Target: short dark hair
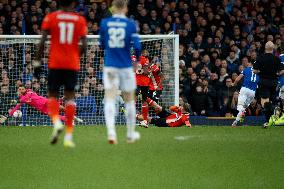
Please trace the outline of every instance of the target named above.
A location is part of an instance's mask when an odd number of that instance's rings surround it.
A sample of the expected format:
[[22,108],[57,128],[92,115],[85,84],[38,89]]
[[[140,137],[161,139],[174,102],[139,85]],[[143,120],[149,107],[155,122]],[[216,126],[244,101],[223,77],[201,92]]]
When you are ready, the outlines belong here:
[[60,6],[64,7],[68,7],[74,2],[76,1],[74,0],[60,0],[59,2]]
[[26,88],[25,85],[21,84],[17,87],[20,88],[21,87]]

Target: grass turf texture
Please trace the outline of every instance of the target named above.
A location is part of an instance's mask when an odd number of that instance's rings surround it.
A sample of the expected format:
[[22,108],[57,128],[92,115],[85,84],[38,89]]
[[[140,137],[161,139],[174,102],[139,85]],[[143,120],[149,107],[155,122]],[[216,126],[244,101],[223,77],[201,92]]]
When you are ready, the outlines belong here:
[[87,189],[100,188],[104,189],[111,188],[151,188],[155,189],[192,188],[210,189],[233,188],[265,189],[284,188],[284,127],[269,128],[265,130],[258,127],[242,127],[238,128],[224,127],[212,127],[176,128],[160,128],[152,127],[148,129],[138,128],[142,136],[141,140],[134,144],[125,144],[125,127],[118,127],[119,143],[116,147],[106,143],[105,127],[75,127],[75,140],[77,145],[75,149],[64,149],[61,140],[59,145],[53,146],[49,145],[48,141],[52,127],[0,127],[0,189],[31,188],[49,189],[69,189],[78,188]]

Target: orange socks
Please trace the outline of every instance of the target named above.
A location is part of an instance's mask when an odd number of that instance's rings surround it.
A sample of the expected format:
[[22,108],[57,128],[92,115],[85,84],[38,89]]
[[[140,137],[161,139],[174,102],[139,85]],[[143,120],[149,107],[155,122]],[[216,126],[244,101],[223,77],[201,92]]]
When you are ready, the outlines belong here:
[[149,112],[148,103],[147,102],[143,102],[142,107],[142,115],[144,119],[144,120],[148,121],[148,113],[149,115],[148,110]]
[[74,118],[76,111],[75,103],[73,102],[67,102],[65,108],[66,126],[66,133],[72,133],[73,131],[73,124]]
[[49,115],[52,120],[53,124],[54,123],[59,119],[59,103],[56,98],[50,98],[48,102],[48,111]]

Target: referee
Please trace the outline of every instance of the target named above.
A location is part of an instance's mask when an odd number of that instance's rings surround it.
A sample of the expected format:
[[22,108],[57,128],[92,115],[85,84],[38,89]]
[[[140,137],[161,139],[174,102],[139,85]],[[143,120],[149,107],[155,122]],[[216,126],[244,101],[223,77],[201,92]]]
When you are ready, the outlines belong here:
[[265,129],[268,125],[268,123],[269,119],[273,112],[273,108],[272,103],[274,100],[276,93],[276,89],[278,82],[278,73],[282,70],[284,69],[283,65],[281,63],[280,59],[274,56],[273,54],[274,46],[273,42],[269,41],[265,44],[265,53],[262,55],[258,56],[253,66],[253,71],[254,73],[259,75],[260,81],[259,79],[258,89],[259,95],[261,99],[261,107],[262,105],[264,115],[265,115],[266,121],[267,122],[263,125]]

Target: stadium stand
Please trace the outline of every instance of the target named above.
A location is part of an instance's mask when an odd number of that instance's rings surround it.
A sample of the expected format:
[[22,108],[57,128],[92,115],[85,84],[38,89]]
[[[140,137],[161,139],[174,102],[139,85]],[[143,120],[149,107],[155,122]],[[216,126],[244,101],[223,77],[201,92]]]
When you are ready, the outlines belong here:
[[[180,97],[189,102],[192,109],[192,115],[205,116],[225,116],[229,117],[236,116],[236,102],[237,92],[241,86],[234,87],[230,85],[245,67],[247,62],[254,62],[259,54],[263,52],[265,43],[269,40],[273,41],[275,45],[275,54],[279,55],[281,41],[284,41],[284,3],[280,0],[206,0],[186,0],[182,1],[164,0],[129,0],[129,17],[135,19],[140,28],[140,34],[167,34],[173,31],[180,36],[179,56],[180,70]],[[40,25],[45,14],[58,9],[58,3],[54,0],[0,0],[0,34],[15,35],[40,35]],[[0,97],[2,101],[12,99],[12,93],[19,84],[23,81],[21,77],[27,77],[29,82],[23,83],[43,95],[47,92],[41,90],[41,85],[45,85],[47,80],[43,77],[39,82],[32,77],[32,66],[27,66],[23,74],[17,73],[17,68],[22,67],[14,61],[16,54],[12,49],[5,50],[0,49],[0,62],[1,77],[0,82],[1,92]],[[98,34],[100,20],[111,15],[110,1],[88,0],[78,0],[76,11],[88,19],[88,34]],[[83,87],[84,91],[78,91],[79,101],[93,101],[91,94],[100,88],[99,82],[94,90],[87,84]],[[259,102],[255,101],[249,108],[247,115],[261,116],[259,109]],[[94,104],[94,107],[80,107],[82,111],[88,110],[91,115],[97,110]],[[27,63],[31,61],[30,52],[35,49],[27,49],[25,58]],[[8,107],[1,106],[0,113],[6,112]],[[9,78],[9,73],[13,73],[17,77]],[[86,74],[91,75],[92,70],[86,70]],[[8,54],[9,59],[1,59]],[[91,79],[85,82],[94,82]],[[95,75],[96,79],[101,76]],[[100,102],[96,102],[98,107]]]

